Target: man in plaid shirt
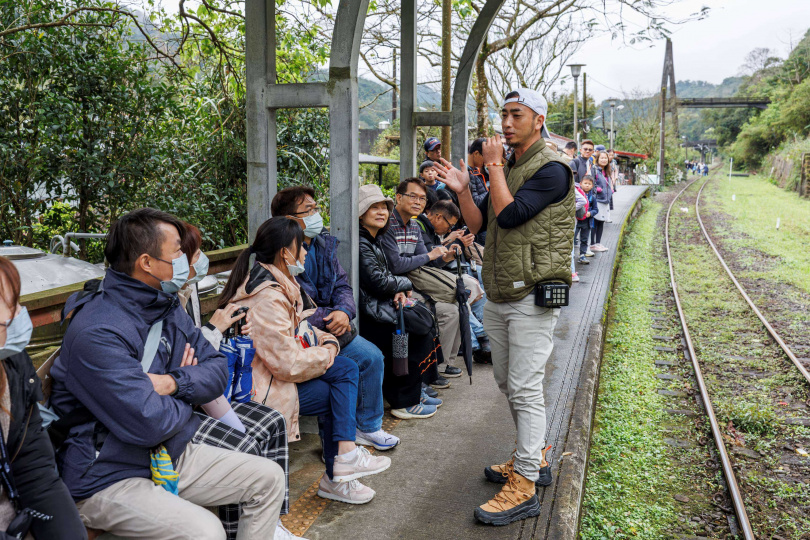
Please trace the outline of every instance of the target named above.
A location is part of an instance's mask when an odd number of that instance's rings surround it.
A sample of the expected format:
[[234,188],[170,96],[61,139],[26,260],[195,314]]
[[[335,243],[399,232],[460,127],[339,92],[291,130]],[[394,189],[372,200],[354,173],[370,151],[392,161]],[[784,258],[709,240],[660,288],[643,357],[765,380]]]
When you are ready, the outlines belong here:
[[[418,178],[409,178],[402,181],[397,188],[395,210],[391,215],[389,228],[380,241],[386,256],[390,270],[396,275],[404,275],[425,265],[429,262],[441,258],[447,262],[453,260],[455,253],[440,244],[428,252],[422,238],[421,230],[415,218],[425,210],[427,189],[425,182]],[[435,308],[439,329],[441,346],[446,365],[445,369],[440,373],[445,377],[459,377],[462,373],[460,369],[452,365],[457,355],[461,342],[459,327],[458,309],[456,305],[442,302],[435,302]],[[440,377],[437,385],[431,382],[434,387],[445,388],[450,385]]]

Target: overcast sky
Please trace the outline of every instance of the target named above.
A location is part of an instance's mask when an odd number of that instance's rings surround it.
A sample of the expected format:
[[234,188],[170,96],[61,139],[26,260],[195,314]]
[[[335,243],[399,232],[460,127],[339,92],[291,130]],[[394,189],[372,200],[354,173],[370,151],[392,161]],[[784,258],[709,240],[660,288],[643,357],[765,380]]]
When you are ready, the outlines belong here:
[[[754,48],[766,47],[775,51],[778,56],[785,57],[790,49],[790,41],[797,42],[810,27],[810,0],[686,0],[669,9],[673,17],[684,17],[699,10],[704,4],[711,8],[708,17],[675,27],[672,37],[676,80],[702,80],[719,84],[726,77],[737,75],[746,55]],[[583,71],[588,73],[588,92],[599,101],[637,89],[655,92],[661,80],[665,48],[663,41],[652,46],[628,47],[603,35],[584,46],[573,58],[574,62],[587,64]],[[565,85],[570,90],[572,82]]]

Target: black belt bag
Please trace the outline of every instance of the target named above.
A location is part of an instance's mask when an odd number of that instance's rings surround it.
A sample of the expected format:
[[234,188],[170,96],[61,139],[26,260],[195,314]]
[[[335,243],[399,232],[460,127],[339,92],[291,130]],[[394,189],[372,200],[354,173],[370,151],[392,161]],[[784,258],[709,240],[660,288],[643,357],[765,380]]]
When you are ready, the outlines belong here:
[[569,305],[569,296],[570,288],[567,284],[560,282],[546,282],[536,284],[535,289],[535,305],[548,308],[557,308]]

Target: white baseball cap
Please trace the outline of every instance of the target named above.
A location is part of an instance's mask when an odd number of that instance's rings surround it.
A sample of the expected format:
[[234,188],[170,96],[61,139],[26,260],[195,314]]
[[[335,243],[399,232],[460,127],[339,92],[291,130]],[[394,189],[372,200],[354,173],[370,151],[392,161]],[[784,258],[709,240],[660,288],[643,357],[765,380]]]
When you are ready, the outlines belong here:
[[504,106],[510,103],[518,103],[529,108],[537,114],[544,116],[544,121],[541,130],[541,136],[546,139],[551,138],[546,126],[546,122],[548,106],[545,98],[540,93],[535,90],[524,88],[520,88],[511,92],[506,96],[511,96],[504,102]]

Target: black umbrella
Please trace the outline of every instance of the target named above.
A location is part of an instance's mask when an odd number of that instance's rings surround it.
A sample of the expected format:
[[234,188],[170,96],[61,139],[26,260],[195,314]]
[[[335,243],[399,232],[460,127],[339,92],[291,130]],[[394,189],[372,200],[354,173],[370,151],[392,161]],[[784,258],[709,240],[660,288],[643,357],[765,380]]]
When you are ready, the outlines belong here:
[[462,345],[462,352],[469,377],[472,385],[472,347],[471,330],[469,318],[469,307],[467,303],[470,293],[465,287],[462,276],[461,253],[456,253],[456,268],[457,272],[456,289],[456,298],[458,303],[460,328]]

